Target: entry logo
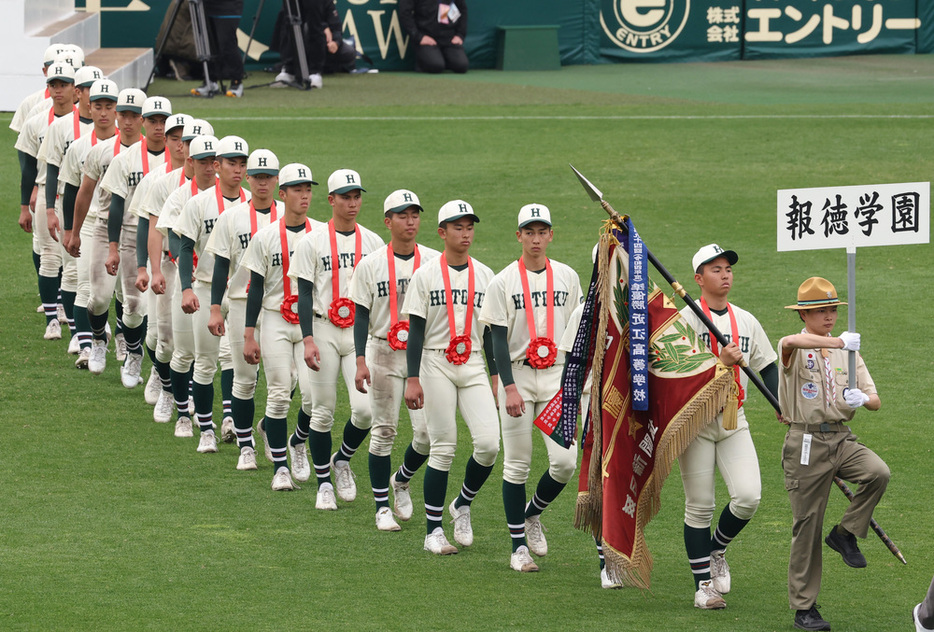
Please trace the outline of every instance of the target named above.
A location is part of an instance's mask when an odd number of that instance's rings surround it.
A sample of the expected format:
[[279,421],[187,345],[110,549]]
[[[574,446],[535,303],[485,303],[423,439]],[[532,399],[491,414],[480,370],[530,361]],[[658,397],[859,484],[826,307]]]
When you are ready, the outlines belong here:
[[602,0],[600,19],[602,28],[609,39],[618,47],[634,53],[649,53],[662,49],[676,39],[685,26],[689,14],[690,0]]

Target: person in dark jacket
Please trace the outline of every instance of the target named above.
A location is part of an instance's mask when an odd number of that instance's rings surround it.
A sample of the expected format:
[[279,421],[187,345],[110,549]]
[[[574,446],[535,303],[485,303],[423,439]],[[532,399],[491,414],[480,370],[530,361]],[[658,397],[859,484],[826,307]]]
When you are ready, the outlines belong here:
[[460,73],[466,73],[469,64],[463,45],[467,27],[467,4],[465,0],[399,0],[399,16],[401,24],[415,45],[417,71],[429,73],[439,73],[447,69]]

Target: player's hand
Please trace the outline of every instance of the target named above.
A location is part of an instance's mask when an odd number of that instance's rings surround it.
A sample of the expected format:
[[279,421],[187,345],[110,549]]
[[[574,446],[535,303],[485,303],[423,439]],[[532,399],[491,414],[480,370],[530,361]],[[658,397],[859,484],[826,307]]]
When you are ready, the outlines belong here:
[[80,250],[81,240],[79,232],[74,232],[73,230],[70,241],[67,244],[66,248],[68,252],[72,257],[76,258],[80,257]]
[[319,350],[314,341],[313,336],[308,336],[303,339],[304,345],[304,359],[306,364],[312,371],[320,371],[320,355]]
[[418,44],[425,46],[437,46],[437,41],[429,35],[424,35]]
[[149,277],[147,269],[144,267],[138,268],[137,279],[135,283],[135,287],[142,293],[145,293],[149,287]]
[[491,375],[491,387],[494,399],[495,406],[499,411],[498,390],[499,380],[498,375]]
[[506,397],[506,412],[512,417],[519,417],[525,413],[525,406],[524,401],[515,384],[510,385],[505,387]]
[[732,342],[721,349],[719,358],[725,366],[730,367],[741,362],[743,358],[742,352],[736,343]]
[[110,276],[116,276],[119,268],[119,253],[112,243],[108,257],[106,260],[104,265],[105,269]]
[[860,351],[860,334],[858,333],[845,331],[839,336],[843,344],[843,349],[847,351]]
[[463,44],[463,40],[460,36],[456,35],[452,37],[451,43],[454,45],[461,45]]
[[225,325],[220,306],[211,304],[208,328],[211,334],[218,337],[225,335]]
[[327,43],[327,48],[328,52],[332,54],[336,53],[339,47],[337,42],[332,40]]
[[782,415],[780,412],[776,411],[775,413],[777,420],[778,421],[784,425],[789,426],[790,426],[791,422],[792,421],[788,418]]
[[38,187],[33,187],[28,207],[30,211],[35,212],[37,200],[38,191]]
[[253,336],[244,336],[244,342],[243,353],[244,359],[248,364],[255,365],[259,364],[261,357],[261,351],[259,345]]
[[27,233],[32,233],[32,225],[33,219],[28,205],[21,205],[21,213],[18,222],[20,227]]
[[158,295],[163,295],[166,290],[166,281],[164,275],[159,271],[154,271],[152,275],[151,284],[151,288],[153,292]]
[[57,214],[53,208],[51,209],[46,209],[47,217],[47,224],[50,235],[53,240],[57,242],[60,241],[59,235],[62,233]]
[[200,309],[200,303],[197,296],[191,288],[183,290],[182,295],[182,304],[181,304],[183,312],[187,314],[192,314],[196,312]]
[[406,381],[406,387],[404,396],[407,407],[412,410],[418,410],[423,408],[424,404],[424,394],[418,377],[409,377]]
[[848,388],[844,390],[844,399],[848,406],[853,409],[857,409],[865,405],[870,401],[870,397],[857,388]]
[[371,384],[371,376],[363,356],[357,356],[357,367],[355,377],[355,385],[357,390],[361,393],[367,393],[366,385],[367,386]]

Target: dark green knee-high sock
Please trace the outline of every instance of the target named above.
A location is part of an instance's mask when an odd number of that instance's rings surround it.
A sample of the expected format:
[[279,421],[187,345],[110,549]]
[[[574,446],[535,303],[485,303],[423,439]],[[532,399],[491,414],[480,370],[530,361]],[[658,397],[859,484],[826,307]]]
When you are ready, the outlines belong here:
[[486,480],[492,471],[493,466],[482,466],[471,456],[465,469],[465,478],[460,493],[455,502],[455,507],[461,507],[465,505],[470,505]]
[[193,396],[197,421],[200,431],[204,432],[212,430],[213,403],[214,391],[214,387],[213,382],[208,384],[200,384],[193,381]]
[[192,413],[189,409],[189,394],[190,384],[188,372],[181,373],[170,368],[170,378],[172,391],[175,402],[177,413],[177,417],[190,417]]
[[299,409],[297,421],[295,430],[289,441],[293,447],[305,442],[308,440],[310,429],[310,417],[303,409]]
[[255,448],[253,439],[252,426],[255,413],[255,404],[253,399],[244,400],[233,397],[231,403],[231,410],[234,421],[234,425],[238,447],[242,448],[247,446]]
[[556,481],[551,477],[549,472],[546,471],[539,481],[535,493],[529,502],[525,512],[525,517],[530,517],[541,514],[557,497],[566,486],[566,483],[560,483]]
[[107,341],[106,332],[106,327],[108,319],[108,313],[106,310],[103,314],[97,315],[93,314],[88,311],[88,316],[92,333],[94,339]]
[[288,468],[287,455],[287,445],[288,435],[286,418],[274,418],[266,417],[264,421],[264,426],[267,438],[273,458],[273,467],[274,473],[283,467]]
[[223,413],[223,417],[227,417],[232,416],[232,392],[234,376],[233,369],[221,370],[221,386]]
[[76,292],[62,291],[60,292],[62,300],[62,304],[70,332],[72,336],[76,336],[75,306],[74,304],[76,296]]
[[370,481],[377,510],[383,507],[389,507],[388,495],[389,481],[392,468],[390,455],[378,456],[371,453],[368,456],[368,461]]
[[684,538],[686,550],[693,576],[696,590],[700,582],[710,580],[710,532],[709,528],[700,529],[691,527],[685,524],[684,529]]
[[123,316],[123,304],[120,300],[115,300],[115,304],[116,324],[115,328],[114,335],[124,333]]
[[410,442],[406,450],[402,464],[396,472],[396,482],[403,483],[410,481],[417,471],[427,460],[429,455],[425,454],[421,454],[415,450]]
[[334,460],[344,460],[349,461],[367,436],[369,429],[361,429],[356,427],[349,419],[344,427],[341,447]]
[[92,331],[88,311],[86,307],[75,305],[74,310],[75,324],[80,347],[89,349],[91,347],[92,335]]
[[711,550],[723,550],[736,537],[749,521],[736,517],[727,505],[721,514],[717,526],[711,539]]
[[513,553],[521,546],[526,545],[525,530],[525,510],[526,494],[525,485],[512,483],[504,480],[502,490],[506,520],[511,538]]
[[57,318],[57,310],[59,286],[57,277],[47,277],[40,274],[38,278],[38,284],[41,302],[42,302],[47,323],[56,318]]
[[326,483],[331,484],[330,468],[331,436],[330,432],[321,432],[309,429],[309,449],[316,474],[318,487]]
[[427,533],[431,534],[435,528],[442,527],[443,512],[449,472],[438,470],[428,466],[425,472],[423,488],[426,514],[426,521]]

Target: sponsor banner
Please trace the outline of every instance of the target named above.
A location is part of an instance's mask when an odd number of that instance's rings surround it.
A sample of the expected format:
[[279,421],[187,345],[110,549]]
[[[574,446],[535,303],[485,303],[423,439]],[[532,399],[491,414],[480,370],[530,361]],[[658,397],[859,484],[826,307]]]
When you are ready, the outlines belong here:
[[836,248],[922,244],[930,242],[930,182],[925,182],[781,190],[777,191],[777,248],[778,252]]
[[755,58],[883,53],[914,53],[921,23],[918,14],[918,0],[835,0],[831,2],[816,2],[812,0],[745,0],[744,43],[743,57],[749,59]]
[[599,17],[602,34],[600,53],[609,59],[659,61],[703,61],[734,60],[740,58],[742,40],[743,2],[708,0],[601,0]]

